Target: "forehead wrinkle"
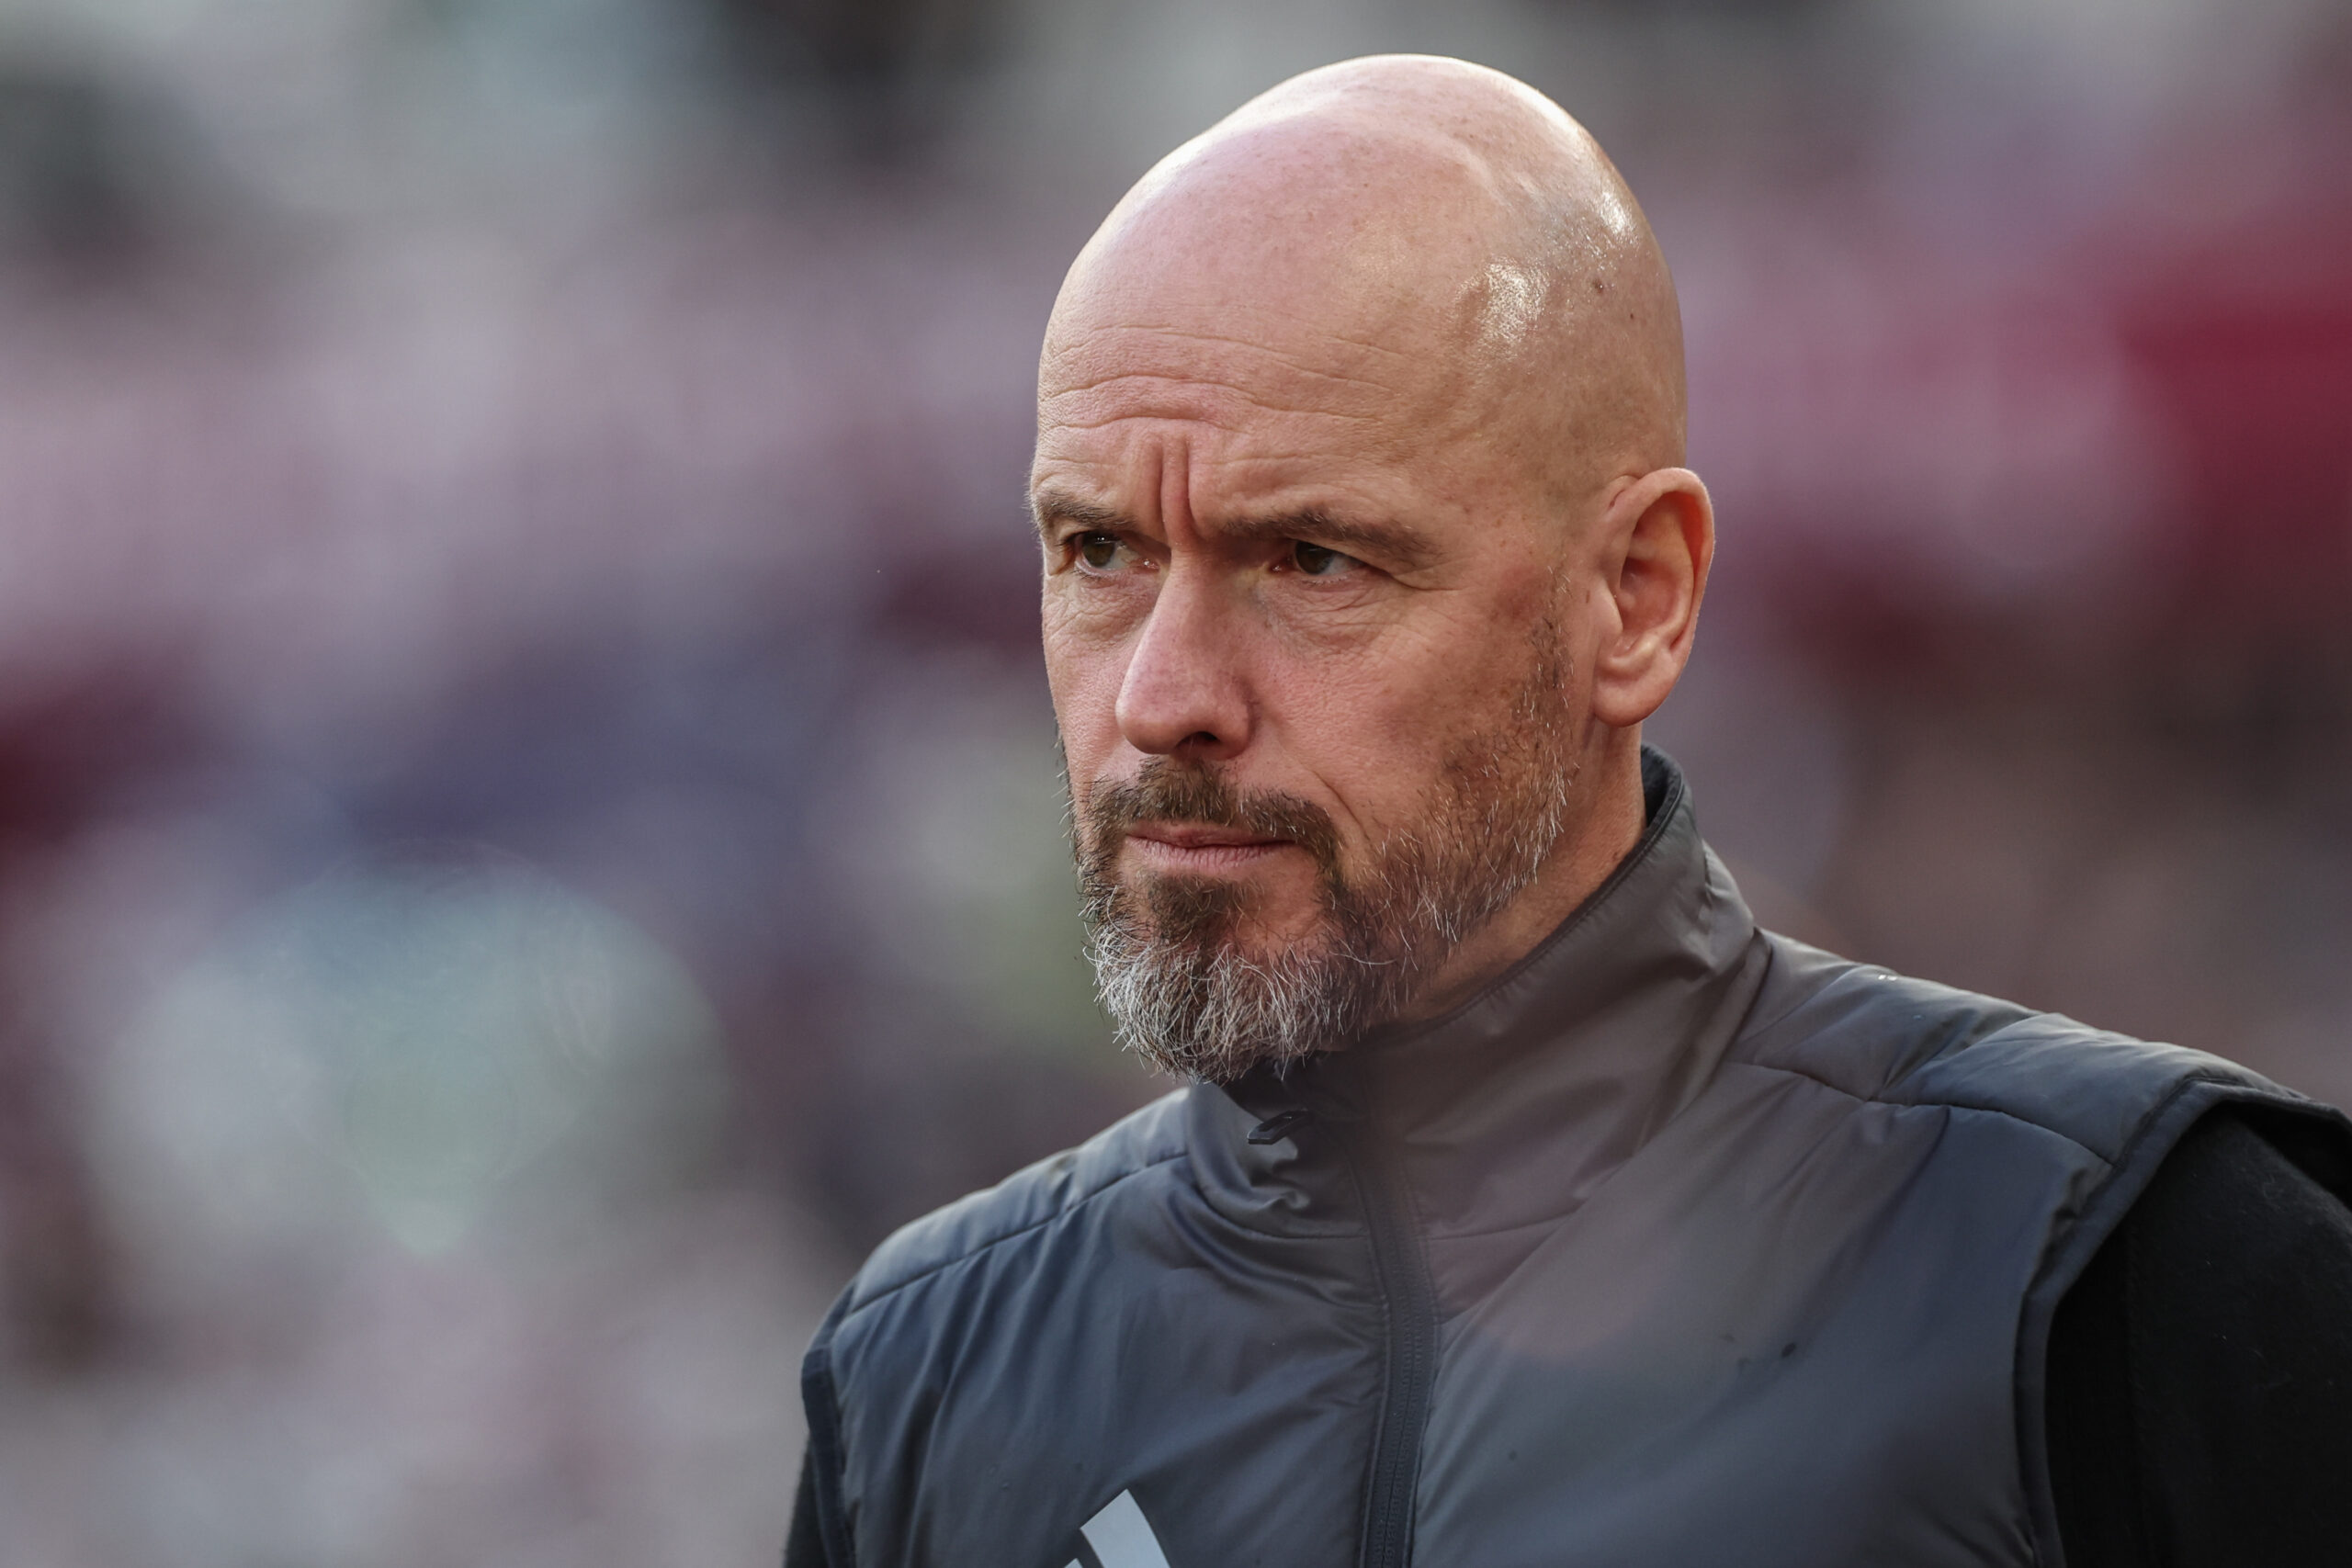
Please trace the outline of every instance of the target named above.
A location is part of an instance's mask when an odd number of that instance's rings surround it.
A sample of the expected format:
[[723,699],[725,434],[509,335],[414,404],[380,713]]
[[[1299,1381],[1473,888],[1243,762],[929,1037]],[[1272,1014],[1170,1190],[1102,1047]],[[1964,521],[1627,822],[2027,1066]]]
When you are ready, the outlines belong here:
[[[1041,402],[1041,424],[1044,409],[1069,399],[1099,395],[1124,382],[1137,381],[1193,389],[1215,388],[1221,400],[1227,398],[1270,412],[1292,417],[1381,423],[1382,415],[1331,409],[1299,409],[1265,400],[1226,383],[1211,383],[1177,376],[1146,372],[1125,372],[1083,387],[1049,394]],[[1170,421],[1203,424],[1230,434],[1247,434],[1241,426],[1222,421],[1208,412],[1189,409],[1181,412],[1118,412],[1090,419],[1056,412],[1049,422],[1052,426],[1073,431],[1099,431],[1129,421]]]
[[[1279,353],[1263,340],[1180,324],[1173,321],[1130,321],[1088,323],[1077,331],[1078,343],[1047,345],[1048,357],[1067,357],[1082,352],[1085,340],[1101,336],[1134,334],[1227,344],[1236,347],[1269,353]],[[1369,338],[1357,336],[1315,322],[1301,314],[1252,306],[1238,304],[1219,307],[1201,306],[1203,311],[1217,310],[1226,315],[1261,318],[1306,328],[1311,334],[1352,348],[1386,356],[1408,359],[1416,357],[1409,351]]]
[[[1309,365],[1302,354],[1284,350],[1262,340],[1161,325],[1121,325],[1094,327],[1089,335],[1132,335],[1221,344],[1250,354],[1272,358],[1301,374],[1320,378],[1353,383],[1385,391],[1394,390],[1385,383]],[[1317,335],[1360,349],[1372,350],[1401,358],[1411,358],[1405,351],[1388,348],[1320,331]],[[1083,346],[1059,351],[1060,357],[1080,356],[1088,352]]]
[[[1112,370],[1088,379],[1081,371],[1075,379],[1070,377],[1071,366],[1100,357],[1121,359],[1146,355],[1125,346],[1130,342],[1209,344],[1227,348],[1245,359],[1271,360],[1290,373],[1319,382],[1364,389],[1392,400],[1400,396],[1398,389],[1384,380],[1315,363],[1306,349],[1287,347],[1261,339],[1165,323],[1115,323],[1088,324],[1073,342],[1050,347],[1046,360],[1051,370],[1041,376],[1046,398],[1098,388],[1124,375],[1155,375],[1170,380],[1193,379],[1241,390],[1238,384],[1208,375],[1195,377],[1175,370],[1146,371]],[[1318,330],[1314,334],[1361,354],[1378,354],[1410,363],[1418,357],[1405,351]]]
[[[1214,389],[1260,407],[1279,411],[1286,405],[1272,403],[1233,382],[1169,370],[1109,370],[1096,377],[1058,385],[1043,394],[1046,402],[1107,389],[1124,382],[1139,381]],[[1394,401],[1399,395],[1381,383],[1364,378],[1311,370],[1302,367],[1293,367],[1299,374],[1320,380],[1372,389]],[[1290,411],[1304,413],[1339,411],[1302,410]]]

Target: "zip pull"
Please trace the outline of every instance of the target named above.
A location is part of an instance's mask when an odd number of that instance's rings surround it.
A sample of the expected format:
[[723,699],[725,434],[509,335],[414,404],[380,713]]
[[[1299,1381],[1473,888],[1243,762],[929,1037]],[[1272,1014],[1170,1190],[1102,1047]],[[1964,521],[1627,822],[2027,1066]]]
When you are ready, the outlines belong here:
[[1257,1124],[1247,1135],[1247,1142],[1253,1145],[1267,1145],[1281,1142],[1299,1126],[1313,1119],[1313,1112],[1303,1108],[1294,1108],[1278,1112]]

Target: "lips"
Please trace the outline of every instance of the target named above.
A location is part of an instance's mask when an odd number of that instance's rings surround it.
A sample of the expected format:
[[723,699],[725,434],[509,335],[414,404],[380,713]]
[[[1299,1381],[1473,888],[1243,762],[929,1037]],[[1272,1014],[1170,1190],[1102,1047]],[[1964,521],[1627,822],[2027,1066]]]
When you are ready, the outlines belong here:
[[1204,825],[1154,822],[1139,824],[1130,829],[1130,836],[1181,849],[1272,848],[1290,842],[1282,837],[1255,834],[1240,829]]
[[1136,825],[1128,831],[1127,840],[1149,859],[1172,869],[1203,871],[1238,868],[1294,845],[1289,839],[1250,833],[1243,829],[1193,824],[1153,822]]
[[1182,764],[1164,757],[1151,757],[1130,780],[1099,778],[1083,795],[1086,853],[1092,874],[1106,885],[1116,880],[1122,861],[1147,872],[1218,876],[1281,863],[1292,851],[1304,854],[1329,877],[1337,872],[1337,834],[1327,810],[1303,797],[1272,788],[1237,788],[1221,766]]

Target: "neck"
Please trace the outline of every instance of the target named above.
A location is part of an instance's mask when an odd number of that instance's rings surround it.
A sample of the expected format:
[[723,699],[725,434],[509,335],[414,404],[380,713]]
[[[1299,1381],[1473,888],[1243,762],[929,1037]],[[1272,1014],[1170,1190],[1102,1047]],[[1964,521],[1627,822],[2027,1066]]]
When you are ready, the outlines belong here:
[[1597,890],[1641,840],[1645,818],[1640,762],[1640,730],[1637,727],[1603,732],[1572,791],[1570,820],[1533,881],[1453,952],[1398,1021],[1419,1021],[1448,1011],[1522,959]]

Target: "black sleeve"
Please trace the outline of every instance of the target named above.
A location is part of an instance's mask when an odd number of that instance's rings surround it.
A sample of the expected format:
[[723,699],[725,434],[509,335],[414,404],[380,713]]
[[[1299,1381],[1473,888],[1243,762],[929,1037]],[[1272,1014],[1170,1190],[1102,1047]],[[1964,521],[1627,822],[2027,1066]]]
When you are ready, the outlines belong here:
[[2063,1303],[2052,1325],[2047,1422],[2054,1501],[2068,1568],[2343,1568],[2352,1552],[2352,1212],[2234,1113],[2209,1115],[2187,1134]]

